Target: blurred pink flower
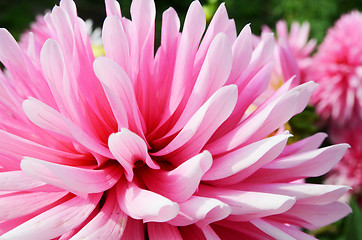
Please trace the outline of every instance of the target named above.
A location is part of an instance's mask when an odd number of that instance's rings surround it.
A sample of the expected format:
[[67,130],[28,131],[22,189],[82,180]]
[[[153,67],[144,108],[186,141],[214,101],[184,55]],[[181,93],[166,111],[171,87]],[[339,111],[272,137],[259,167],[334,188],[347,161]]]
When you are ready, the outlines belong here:
[[343,186],[308,184],[303,182],[303,178],[324,175],[339,161],[348,146],[344,144],[318,148],[326,135],[320,133],[293,144],[286,145],[290,134],[286,132],[270,135],[306,106],[317,84],[310,82],[291,89],[289,80],[247,116],[244,112],[268,86],[273,64],[273,35],[266,36],[254,50],[250,28],[246,26],[237,37],[234,21],[229,19],[224,4],[219,7],[205,34],[206,19],[199,1],[191,3],[181,34],[179,19],[172,7],[163,13],[161,43],[154,56],[155,5],[152,0],[134,0],[131,7],[132,21],[122,17],[118,2],[106,0],[107,17],[102,30],[102,38],[106,57],[94,58],[85,22],[77,17],[75,4],[70,0],[63,1],[44,17],[47,29],[41,33],[45,38],[29,32],[20,48],[6,29],[0,29],[0,60],[7,69],[0,73],[0,208],[0,239],[142,239],[146,236],[150,239],[314,239],[299,228],[315,229],[338,220],[351,211],[346,204],[336,201],[350,188]]
[[361,43],[362,33],[362,14],[356,11],[354,11],[343,16],[337,21],[333,27],[329,29],[327,35],[315,55],[313,61],[313,66],[310,71],[308,79],[315,81],[320,84],[312,98],[312,104],[316,105],[316,110],[325,120],[332,120],[334,125],[348,125],[353,119],[357,119],[362,123],[362,47]]

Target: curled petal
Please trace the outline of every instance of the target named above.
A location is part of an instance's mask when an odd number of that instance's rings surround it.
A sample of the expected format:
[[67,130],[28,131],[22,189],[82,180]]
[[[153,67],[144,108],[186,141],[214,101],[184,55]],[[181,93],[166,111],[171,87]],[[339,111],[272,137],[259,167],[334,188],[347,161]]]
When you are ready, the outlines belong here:
[[188,200],[179,204],[180,208],[179,214],[173,219],[169,223],[176,226],[184,226],[196,223],[201,228],[202,228],[209,224],[223,219],[227,217],[231,212],[231,208],[226,204],[216,199],[204,197],[193,196]]
[[145,222],[164,222],[168,221],[172,219],[178,214],[179,210],[178,204],[156,193],[143,189],[139,188],[135,183],[122,180],[117,185],[117,197],[120,208],[124,212],[129,216],[135,219],[141,219]]
[[137,161],[141,161],[145,163],[152,168],[160,168],[156,163],[155,164],[148,154],[147,146],[143,139],[134,133],[123,127],[120,132],[114,133],[109,136],[109,148],[116,160],[122,165],[125,170],[125,174],[128,181],[132,181],[133,177],[133,169]]
[[200,180],[203,175],[210,167],[212,163],[212,157],[210,153],[205,151],[199,154],[192,158],[186,161],[172,171],[156,170],[145,171],[142,175],[147,186],[150,190],[158,193],[174,201],[178,202],[182,202],[190,198],[192,194],[196,191],[200,183]]

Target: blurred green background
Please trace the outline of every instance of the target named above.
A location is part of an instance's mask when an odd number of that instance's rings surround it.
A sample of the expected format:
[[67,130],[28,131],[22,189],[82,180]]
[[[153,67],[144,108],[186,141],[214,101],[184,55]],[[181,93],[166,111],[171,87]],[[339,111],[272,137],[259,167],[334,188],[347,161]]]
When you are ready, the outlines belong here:
[[[225,2],[230,18],[234,18],[239,32],[246,24],[251,23],[252,30],[255,34],[259,34],[263,25],[267,25],[273,29],[275,28],[275,23],[281,19],[285,19],[289,24],[293,21],[303,22],[304,21],[309,21],[311,26],[311,37],[316,39],[320,43],[325,35],[328,28],[343,14],[355,9],[362,10],[362,0],[251,0],[200,0],[209,19],[211,17],[221,2]],[[12,33],[15,38],[19,39],[20,34],[29,27],[30,23],[34,21],[36,16],[44,13],[55,5],[59,3],[59,0],[0,0],[0,27],[6,28]],[[362,215],[357,204],[352,200],[351,205],[353,209],[353,214],[349,215],[347,218],[327,227],[314,231],[313,234],[320,239],[341,239],[355,240],[362,239]],[[75,0],[77,7],[79,16],[84,19],[92,19],[94,23],[95,27],[101,27],[105,17],[105,9],[103,0]],[[157,9],[156,28],[156,41],[159,40],[162,12],[171,6],[177,11],[182,23],[188,8],[192,0],[155,0]],[[293,131],[303,137],[302,134],[310,135],[319,129],[313,128],[313,124],[316,120],[313,108],[309,107],[303,114],[295,117],[290,122],[294,128]],[[122,10],[124,16],[129,17],[129,11],[131,0],[119,0]],[[313,182],[318,181],[314,178]]]
[[[325,34],[327,28],[333,24],[336,19],[343,13],[356,9],[362,10],[362,0],[251,0],[227,0],[225,1],[230,17],[235,19],[239,31],[246,23],[251,23],[252,28],[254,33],[259,34],[261,26],[265,24],[273,28],[277,20],[282,19],[286,19],[289,24],[292,21],[309,21],[311,24],[311,36],[315,38],[320,42]],[[54,5],[60,2],[57,0],[0,0],[0,27],[5,27],[17,38],[22,31],[29,27],[30,22],[34,21],[36,15],[45,13],[46,9],[51,9]],[[96,26],[101,26],[105,16],[104,1],[100,0],[75,0],[78,10],[78,15],[84,19],[92,18]],[[181,19],[183,19],[187,10],[191,0],[156,0],[158,29],[161,18],[161,13],[170,6],[176,9]],[[204,5],[207,13],[212,14],[219,4],[224,1],[218,0],[201,0],[200,2]],[[129,16],[129,7],[132,0],[119,0],[125,16]]]

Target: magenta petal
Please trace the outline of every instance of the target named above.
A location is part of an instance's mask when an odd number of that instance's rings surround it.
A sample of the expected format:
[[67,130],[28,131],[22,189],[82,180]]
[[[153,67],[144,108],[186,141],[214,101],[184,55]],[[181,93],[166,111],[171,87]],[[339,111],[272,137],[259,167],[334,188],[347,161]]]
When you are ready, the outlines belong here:
[[137,239],[144,240],[145,238],[145,225],[142,221],[133,219],[134,218],[128,217],[126,227],[123,233],[121,240],[133,240]]
[[55,238],[65,233],[81,224],[96,207],[100,199],[102,194],[92,194],[86,199],[79,197],[75,197],[33,218],[17,227],[2,235],[2,239],[50,239]]
[[147,225],[148,235],[150,240],[171,240],[169,239],[176,240],[181,240],[183,239],[180,234],[177,227],[170,225],[167,223],[158,223],[148,222]]
[[231,212],[231,208],[226,204],[216,199],[204,197],[193,196],[185,202],[180,203],[180,211],[178,215],[173,219],[168,222],[172,225],[179,226],[185,226],[196,223],[200,228],[204,227],[209,224],[223,219],[227,217]]
[[129,216],[135,219],[141,219],[145,222],[164,222],[168,221],[173,218],[178,214],[179,210],[178,204],[156,193],[143,189],[139,188],[135,183],[122,180],[117,185],[117,197],[120,208],[124,212]]
[[96,193],[105,191],[115,185],[122,175],[122,168],[113,165],[96,170],[70,166],[57,164],[33,158],[24,158],[21,163],[21,167],[24,172],[35,179],[63,188],[75,193]]
[[191,197],[197,189],[200,183],[200,180],[205,172],[209,169],[212,164],[212,157],[210,153],[205,151],[186,161],[172,171],[156,170],[145,171],[142,175],[147,186],[150,190],[160,194],[174,201],[179,202],[183,202]]
[[109,136],[109,148],[113,155],[116,160],[122,165],[125,170],[125,175],[128,181],[132,181],[133,177],[133,170],[134,166],[137,161],[141,161],[145,163],[150,167],[156,169],[160,167],[152,160],[148,154],[147,146],[143,139],[134,133],[124,127],[120,132],[114,133]]

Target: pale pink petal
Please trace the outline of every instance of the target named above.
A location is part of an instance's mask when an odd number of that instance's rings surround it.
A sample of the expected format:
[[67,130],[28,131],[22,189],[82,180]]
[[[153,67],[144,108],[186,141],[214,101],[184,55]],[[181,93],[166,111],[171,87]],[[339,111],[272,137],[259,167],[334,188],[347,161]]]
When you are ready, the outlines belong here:
[[[292,237],[294,239],[313,240],[318,240],[315,237],[299,230],[299,229],[289,225],[277,222],[270,220],[266,221],[271,225],[281,230]],[[261,225],[256,224],[259,226]]]
[[[97,76],[100,80],[105,89],[106,93],[109,98],[112,108],[117,119],[120,123],[124,123],[125,120],[118,120],[126,117],[121,115],[126,111],[126,113],[128,120],[129,128],[133,131],[143,137],[142,121],[142,117],[140,115],[135,95],[134,90],[128,76],[121,67],[111,60],[104,57],[100,57],[95,60],[94,65],[94,70]],[[123,111],[118,110],[120,104]],[[120,128],[123,126],[121,124]]]
[[143,139],[134,133],[124,127],[120,132],[114,133],[109,136],[109,148],[115,159],[122,165],[125,170],[125,175],[128,181],[132,181],[134,175],[133,170],[137,161],[141,161],[147,165],[152,168],[159,168],[157,164],[152,160],[148,154],[147,146]]
[[327,185],[302,183],[255,183],[245,184],[241,183],[233,186],[233,188],[245,191],[253,191],[267,193],[278,194],[297,198],[296,199],[296,204],[312,204],[319,205],[328,204],[343,196],[350,188],[346,186]]
[[86,199],[79,197],[75,197],[49,210],[44,212],[28,221],[13,229],[1,236],[4,239],[51,239],[59,236],[76,227],[83,222],[94,209],[100,199],[102,194],[92,194]]
[[208,101],[204,104],[199,109],[186,124],[178,135],[164,148],[160,151],[154,154],[155,155],[159,156],[167,154],[176,150],[183,149],[189,146],[186,151],[181,151],[177,152],[177,162],[187,157],[189,158],[198,153],[211,136],[214,131],[224,122],[231,113],[235,105],[237,98],[237,89],[235,85],[230,85],[219,89],[216,93],[212,95]]
[[117,16],[120,20],[122,17],[121,12],[120,5],[117,0],[105,0],[105,1],[107,16]]
[[120,18],[116,16],[108,16],[104,22],[102,33],[102,37],[104,49],[106,56],[115,61],[130,77],[130,48],[126,34],[124,31],[122,23]]
[[128,216],[120,210],[117,201],[117,197],[114,189],[106,193],[107,197],[103,206],[97,215],[77,233],[70,239],[74,240],[79,239],[121,239],[127,223]]
[[215,198],[223,202],[231,207],[231,213],[228,219],[235,221],[249,221],[253,219],[256,219],[285,212],[291,208],[294,204],[296,200],[292,197],[281,195],[248,191],[244,191],[222,188],[218,188],[202,185],[201,185],[199,190],[198,195],[205,197]]
[[225,183],[230,184],[240,182],[252,174],[264,165],[273,160],[281,153],[285,146],[290,135],[286,134],[279,135],[264,139],[233,151],[215,159],[213,164],[211,167],[201,179],[205,181],[210,181],[224,179],[220,181],[216,181],[216,183]]
[[13,219],[30,214],[39,210],[46,206],[50,205],[63,197],[69,193],[64,191],[62,192],[22,192],[12,193],[6,194],[1,196],[0,201],[1,206],[7,206],[0,208],[0,217],[1,221],[7,221]]
[[122,169],[118,166],[113,165],[96,170],[78,167],[62,165],[32,158],[25,157],[21,162],[21,168],[27,175],[33,178],[68,190],[77,193],[79,192],[84,193],[96,193],[105,191],[115,185],[122,175]]
[[141,219],[145,222],[164,222],[168,221],[173,218],[178,214],[179,208],[178,204],[156,193],[143,189],[139,187],[133,182],[128,182],[124,180],[117,183],[117,197],[120,208],[124,212],[129,216],[135,219]]
[[192,73],[193,65],[199,43],[203,33],[206,25],[206,21],[204,12],[201,5],[198,1],[193,1],[190,6],[186,16],[182,33],[180,40],[179,46],[177,52],[175,69],[172,82],[171,91],[169,102],[169,110],[172,114],[176,110],[185,95],[188,96],[191,91],[193,86],[192,77]]
[[264,232],[270,236],[276,239],[291,240],[295,240],[295,238],[294,238],[280,229],[269,223],[268,221],[260,219],[257,219],[250,221],[251,223]]
[[206,239],[211,240],[220,240],[220,238],[214,231],[210,226],[206,225],[206,226],[202,228],[202,230]]
[[179,204],[180,208],[179,214],[173,219],[168,222],[172,225],[179,226],[185,226],[196,223],[200,227],[202,228],[211,223],[216,222],[225,218],[231,213],[231,208],[226,204],[216,199],[204,197],[193,196],[186,201]]
[[176,240],[181,240],[183,239],[180,234],[177,228],[177,227],[170,225],[166,223],[158,223],[149,222],[147,225],[148,235],[150,240],[171,240],[169,239]]
[[317,85],[311,82],[299,86],[282,95],[267,105],[261,107],[248,118],[230,132],[217,140],[207,145],[205,148],[213,154],[217,154],[234,149],[242,144],[250,143],[262,139],[281,126],[302,109],[303,105],[305,107],[311,94]]
[[36,180],[27,176],[23,171],[10,171],[6,172],[1,172],[0,175],[0,191],[21,191],[30,189],[45,185],[45,183],[41,181]]
[[156,170],[149,170],[142,173],[142,177],[147,185],[147,188],[168,198],[173,201],[179,202],[183,202],[188,199],[194,194],[198,187],[200,183],[202,177],[212,164],[212,157],[210,153],[205,151],[186,161],[173,170],[172,171]]
[[342,157],[349,146],[350,145],[344,144],[340,144],[338,145],[334,145],[327,147],[306,152],[284,157],[270,163],[266,165],[258,171],[247,180],[249,182],[267,182],[288,181],[292,181],[298,179],[309,177],[314,177],[322,175],[328,172]]
[[316,149],[319,147],[327,136],[327,134],[325,133],[320,132],[292,144],[287,145],[279,157],[287,156],[290,155],[304,152]]

